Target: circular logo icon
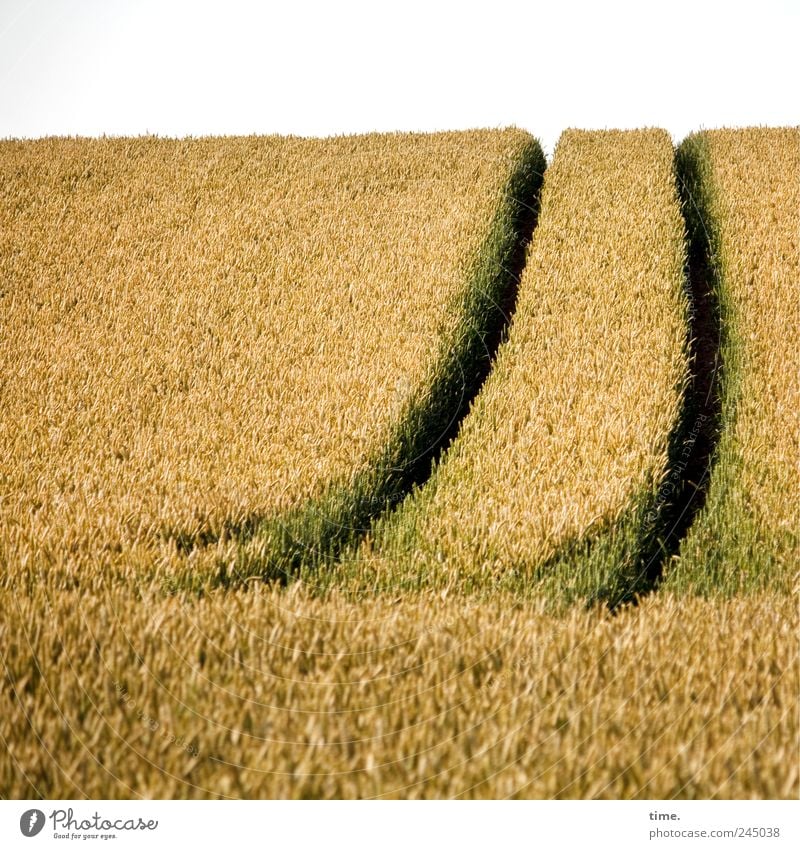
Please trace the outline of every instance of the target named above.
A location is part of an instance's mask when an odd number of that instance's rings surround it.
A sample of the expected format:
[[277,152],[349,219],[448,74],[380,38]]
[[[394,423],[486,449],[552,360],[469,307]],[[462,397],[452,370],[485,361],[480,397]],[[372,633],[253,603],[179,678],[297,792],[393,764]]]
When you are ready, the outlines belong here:
[[30,837],[38,835],[44,826],[45,822],[45,815],[40,809],[29,809],[23,813],[20,819],[20,829],[23,835]]

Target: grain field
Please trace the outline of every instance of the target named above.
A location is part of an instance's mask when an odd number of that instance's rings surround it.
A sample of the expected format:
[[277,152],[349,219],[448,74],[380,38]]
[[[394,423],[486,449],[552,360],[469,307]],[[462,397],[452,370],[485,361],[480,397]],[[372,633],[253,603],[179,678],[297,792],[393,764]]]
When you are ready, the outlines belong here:
[[177,583],[223,580],[245,563],[231,553],[243,539],[251,540],[246,566],[253,573],[274,575],[325,554],[406,489],[419,461],[473,392],[487,336],[503,322],[502,301],[513,282],[507,268],[545,164],[537,142],[520,130],[423,135],[399,134],[312,140],[272,137],[186,140],[142,139],[56,139],[0,142],[0,371],[4,403],[0,409],[0,564],[3,574],[60,571],[67,581],[120,573],[136,579],[169,576]]
[[430,480],[385,521],[346,564],[324,572],[317,580],[347,587],[354,593],[431,587],[490,592],[498,585],[524,592],[541,592],[562,603],[581,598],[617,602],[632,595],[645,581],[650,561],[656,558],[670,500],[660,488],[670,469],[670,451],[681,433],[685,384],[688,376],[684,229],[674,180],[672,143],[664,131],[565,132],[544,181],[540,220],[529,249],[508,341],[500,347],[494,368],[456,440]]
[[721,436],[713,468],[707,504],[681,547],[680,556],[667,576],[668,586],[711,594],[770,589],[787,592],[797,587],[800,565],[800,351],[797,344],[800,323],[800,128],[708,131],[689,137],[680,148],[680,161],[695,204],[694,224],[709,241],[722,325],[721,366],[722,377]]

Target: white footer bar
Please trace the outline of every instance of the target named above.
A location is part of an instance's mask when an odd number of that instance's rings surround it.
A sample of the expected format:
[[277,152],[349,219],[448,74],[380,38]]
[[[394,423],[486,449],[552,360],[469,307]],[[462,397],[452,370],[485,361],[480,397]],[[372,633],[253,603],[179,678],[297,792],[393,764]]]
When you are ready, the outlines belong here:
[[124,847],[158,847],[253,846],[286,849],[430,849],[484,847],[562,847],[636,849],[643,847],[774,847],[800,847],[800,803],[780,801],[609,802],[553,801],[420,802],[154,801],[0,801],[0,846],[27,847],[93,843]]

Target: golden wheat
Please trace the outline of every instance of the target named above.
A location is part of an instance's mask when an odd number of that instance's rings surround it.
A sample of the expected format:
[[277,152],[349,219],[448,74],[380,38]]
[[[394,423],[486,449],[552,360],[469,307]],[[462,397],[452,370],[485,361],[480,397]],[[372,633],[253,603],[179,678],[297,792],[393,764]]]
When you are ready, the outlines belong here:
[[129,570],[176,559],[174,541],[213,539],[254,517],[278,515],[320,495],[334,481],[346,487],[386,449],[409,406],[425,394],[440,364],[442,346],[468,318],[461,309],[473,265],[501,205],[509,177],[535,143],[525,132],[512,130],[428,135],[380,135],[322,140],[267,138],[6,141],[0,144],[0,278],[2,285],[0,351],[3,403],[0,415],[0,561],[4,569],[92,571],[114,562]]
[[[659,485],[667,471],[669,446],[679,428],[687,368],[684,277],[684,229],[674,181],[672,143],[664,131],[565,132],[545,177],[539,223],[530,246],[508,342],[500,348],[494,368],[454,444],[429,482],[377,532],[377,554],[368,542],[344,574],[354,576],[355,586],[487,585],[511,575],[532,575],[538,568],[557,594],[619,595],[629,591],[639,578],[644,540],[658,533]],[[594,537],[592,561],[580,541]],[[567,568],[556,570],[549,561],[564,556]]]
[[112,592],[93,596],[38,587],[31,595],[0,591],[4,710],[0,714],[0,794],[15,797],[340,797],[796,798],[798,791],[797,736],[798,648],[796,603],[787,598],[756,597],[720,602],[653,597],[616,615],[576,608],[560,618],[501,594],[487,603],[429,595],[359,604],[258,587],[247,593],[215,592],[206,597],[133,596],[123,583]]
[[[263,534],[241,539],[225,529],[259,515],[276,515],[322,494],[329,482],[350,483],[385,450],[407,410],[435,386],[444,348],[473,318],[463,307],[504,192],[531,138],[520,132],[309,140],[289,139],[40,141],[0,143],[0,452],[0,657],[0,796],[29,797],[798,798],[798,611],[796,599],[777,593],[709,600],[660,592],[611,614],[602,605],[553,613],[546,599],[521,601],[524,580],[563,598],[634,589],[644,555],[664,530],[671,445],[681,434],[687,367],[683,229],[673,183],[671,143],[664,132],[569,133],[558,144],[508,341],[452,448],[427,484],[381,525],[355,558],[285,590],[246,581],[240,591],[165,592],[152,571],[212,573],[270,553]],[[743,355],[733,433],[744,454],[740,484],[760,527],[792,532],[797,466],[797,377],[790,333],[770,335],[771,321],[797,318],[790,270],[797,265],[797,234],[790,229],[797,188],[796,133],[712,138],[723,284]],[[424,591],[365,599],[375,587]],[[116,568],[144,579],[137,582],[107,580]],[[767,145],[780,165],[755,164]],[[481,588],[484,599],[444,589]]]
[[723,326],[722,366],[723,372],[722,434],[706,508],[682,546],[680,563],[670,576],[673,587],[689,584],[708,592],[770,587],[788,590],[797,582],[800,559],[800,353],[797,343],[800,317],[800,128],[708,131],[689,138],[681,148],[696,176],[692,184],[704,225],[711,232]]

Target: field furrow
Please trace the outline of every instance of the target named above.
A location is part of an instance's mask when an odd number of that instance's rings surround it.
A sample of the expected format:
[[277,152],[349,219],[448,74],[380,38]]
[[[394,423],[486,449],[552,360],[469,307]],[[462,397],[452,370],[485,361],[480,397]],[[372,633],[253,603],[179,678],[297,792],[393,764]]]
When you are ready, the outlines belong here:
[[82,581],[119,572],[143,579],[158,575],[174,583],[227,581],[233,571],[272,576],[330,554],[412,484],[468,401],[486,369],[488,341],[503,326],[505,299],[515,284],[511,263],[530,216],[545,164],[539,144],[520,130],[420,135],[402,134],[311,140],[289,138],[41,140],[0,143],[0,368],[3,402],[0,412],[0,566],[7,581],[15,575],[68,575]]
[[316,579],[361,591],[376,589],[456,588],[483,592],[499,585],[525,592],[532,588],[562,602],[582,598],[619,602],[646,584],[650,561],[659,556],[673,498],[672,463],[682,435],[685,390],[688,374],[684,227],[675,185],[671,139],[661,130],[626,132],[565,132],[544,181],[540,221],[529,250],[508,342],[500,347],[495,366],[455,441],[430,480],[384,522],[348,562]]
[[800,791],[797,566],[800,561],[800,360],[797,353],[800,181],[800,129],[700,132],[675,151],[664,131],[565,131],[547,173],[539,143],[520,130],[333,138],[57,139],[0,142],[0,718],[0,798],[397,798],[796,799]]
[[721,363],[722,371],[721,436],[711,476],[707,501],[681,548],[679,561],[666,577],[667,587],[713,594],[766,589],[788,592],[797,584],[800,565],[800,354],[797,343],[800,329],[800,129],[761,129],[707,131],[689,137],[679,149],[679,161],[695,204],[693,226],[709,243],[722,327]]

